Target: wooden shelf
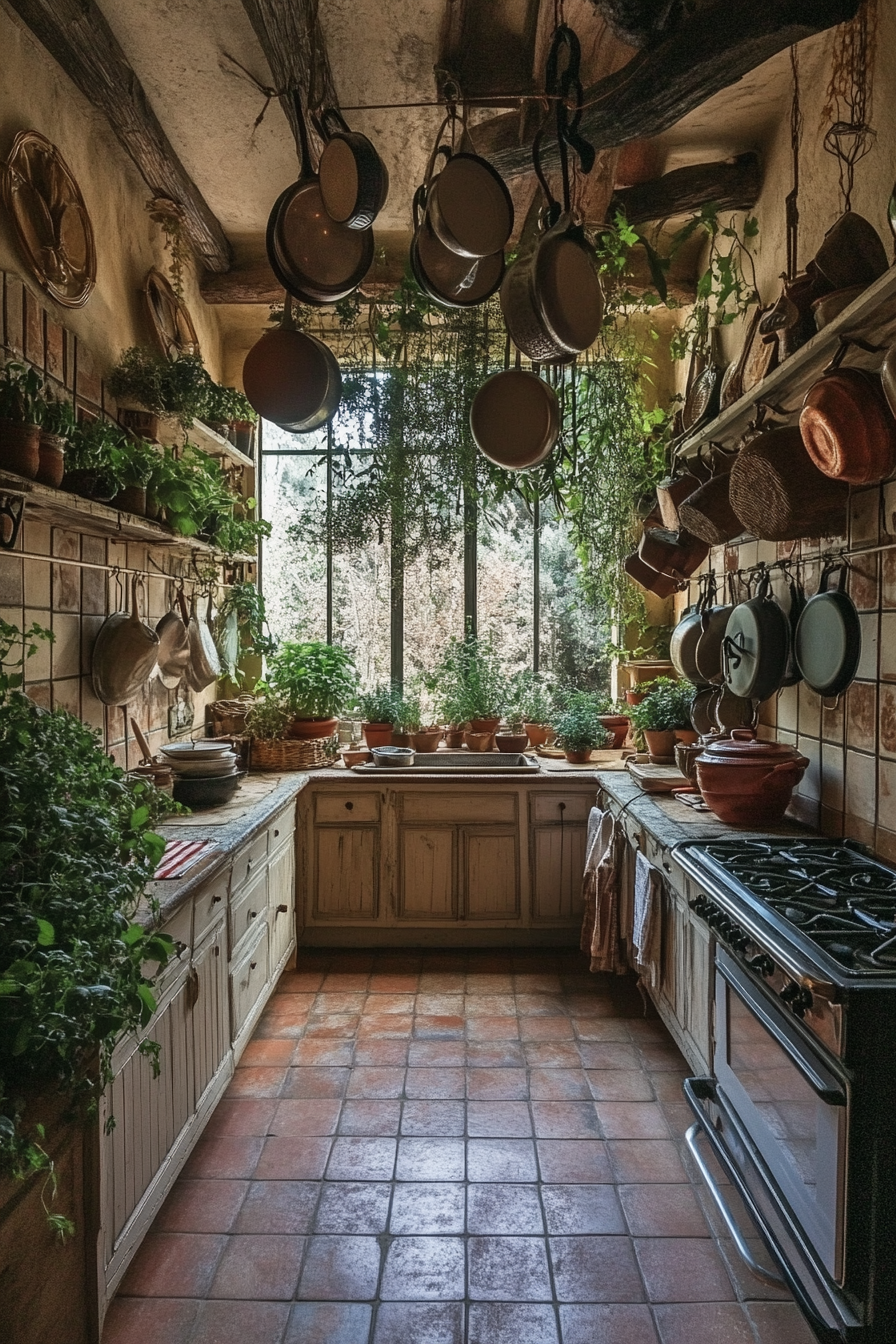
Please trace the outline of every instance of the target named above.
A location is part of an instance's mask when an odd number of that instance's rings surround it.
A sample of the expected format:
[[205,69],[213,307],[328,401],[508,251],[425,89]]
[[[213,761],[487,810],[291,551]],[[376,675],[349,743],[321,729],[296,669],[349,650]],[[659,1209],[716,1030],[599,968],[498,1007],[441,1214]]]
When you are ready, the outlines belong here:
[[[892,266],[881,278],[869,287],[831,323],[820,331],[747,394],[721,412],[714,420],[684,441],[677,453],[682,460],[694,460],[702,443],[716,442],[727,448],[734,447],[756,415],[758,403],[765,402],[793,415],[799,411],[805,393],[837,352],[842,340],[848,337],[858,337],[871,344],[887,346],[896,341],[896,266]],[[844,366],[879,369],[884,353],[869,353],[856,345],[848,349],[842,362]]]
[[[159,523],[141,516],[122,512],[108,505],[48,486],[11,473],[0,471],[0,496],[11,495],[24,498],[27,511],[35,511],[41,521],[95,535],[123,541],[142,541],[160,545],[184,555],[201,554],[219,560],[224,557],[221,549],[199,539],[180,536]],[[257,556],[241,553],[229,558],[236,563],[257,564]]]
[[188,431],[184,431],[175,420],[168,418],[162,420],[161,439],[165,445],[180,445],[185,437],[210,456],[224,456],[233,462],[242,466],[255,467],[254,459],[239,450],[228,440],[197,419]]

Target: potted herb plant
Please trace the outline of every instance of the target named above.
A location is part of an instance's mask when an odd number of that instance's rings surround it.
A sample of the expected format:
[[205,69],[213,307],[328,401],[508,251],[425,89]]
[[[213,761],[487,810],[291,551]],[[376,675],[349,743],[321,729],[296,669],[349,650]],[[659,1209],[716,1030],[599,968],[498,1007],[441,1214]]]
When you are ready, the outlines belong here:
[[124,352],[106,380],[110,393],[119,401],[134,401],[140,407],[158,416],[174,415],[184,429],[189,429],[194,421],[204,415],[212,382],[199,355],[185,354],[172,361],[164,360],[153,352],[140,347],[131,347]]
[[691,683],[663,677],[654,680],[640,703],[631,709],[631,722],[643,733],[651,763],[667,763],[673,761],[676,736],[676,730],[687,732],[690,727],[689,712],[695,689]]
[[66,470],[60,486],[65,490],[99,500],[109,501],[116,492],[117,487],[113,467],[113,450],[119,445],[123,430],[101,419],[80,419],[70,435],[66,456]]
[[292,716],[290,710],[281,698],[265,688],[245,716],[245,734],[250,740],[250,768],[260,770],[289,768],[287,757],[290,744],[286,739]]
[[469,723],[469,732],[494,734],[499,725],[507,693],[507,684],[495,649],[491,642],[468,633],[464,639],[452,640],[429,683],[440,694],[442,710],[450,724]]
[[529,743],[534,747],[546,744],[551,733],[551,721],[554,709],[551,687],[539,674],[528,671],[518,674],[514,680],[512,694],[514,702],[514,712],[519,714]]
[[36,369],[10,360],[0,373],[0,468],[31,479],[37,478],[40,462],[39,448],[40,430],[44,407],[42,379]]
[[601,723],[595,699],[586,693],[575,693],[567,697],[565,707],[553,718],[557,745],[564,751],[567,761],[574,764],[588,763],[593,749],[609,744],[611,736]]
[[357,710],[362,719],[362,731],[368,747],[391,745],[393,729],[396,719],[396,705],[397,695],[393,688],[381,685],[370,691],[364,692],[358,697]]
[[145,515],[147,507],[147,488],[153,477],[157,452],[143,440],[122,436],[118,443],[113,445],[110,452],[112,474],[119,488],[111,501],[112,505],[123,512]]
[[268,681],[273,689],[284,701],[292,716],[287,735],[302,738],[327,738],[336,730],[339,713],[354,702],[357,685],[357,673],[352,655],[342,647],[321,641],[301,642],[285,641],[269,660]]
[[621,712],[622,706],[618,705],[609,697],[603,697],[599,703],[599,717],[602,724],[611,735],[613,739],[611,744],[613,749],[621,749],[624,745],[630,729],[631,723],[630,716]]
[[421,728],[421,707],[419,697],[414,696],[410,691],[396,692],[394,725],[390,745],[402,747],[413,747],[413,735]]
[[65,474],[65,452],[68,442],[75,430],[77,423],[73,406],[68,400],[48,396],[43,409],[39,442],[39,467],[36,480],[53,487],[59,487]]

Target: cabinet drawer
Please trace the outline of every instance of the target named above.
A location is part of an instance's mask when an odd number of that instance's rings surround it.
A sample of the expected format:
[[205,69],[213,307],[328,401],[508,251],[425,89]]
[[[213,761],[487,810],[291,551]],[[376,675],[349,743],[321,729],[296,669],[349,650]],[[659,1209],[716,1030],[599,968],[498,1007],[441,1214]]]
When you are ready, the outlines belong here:
[[221,873],[214,879],[200,888],[194,895],[193,943],[197,944],[205,932],[227,907],[230,878],[229,869]]
[[295,833],[295,821],[296,805],[294,801],[279,814],[273,820],[268,828],[268,853],[272,854],[293,838]]
[[380,798],[378,792],[359,792],[319,793],[315,795],[315,822],[345,825],[353,822],[366,823],[376,822],[379,818]]
[[249,845],[239,851],[234,860],[232,874],[232,891],[238,894],[246,883],[265,862],[268,848],[268,834],[267,830],[258,835]]
[[255,926],[256,922],[264,917],[267,904],[267,871],[263,870],[259,875],[246,884],[242,891],[232,892],[230,910],[230,940],[231,954],[248,931]]
[[267,924],[263,922],[259,927],[258,935],[251,940],[246,950],[230,973],[232,1036],[235,1039],[264,991],[268,976],[268,937]]
[[578,822],[587,821],[590,812],[595,803],[595,795],[590,792],[581,794],[539,793],[533,794],[530,799],[531,820],[536,823],[543,824],[551,822]]
[[161,931],[172,938],[176,944],[182,944],[188,949],[192,944],[192,928],[193,906],[192,898],[187,898],[183,903],[161,926]]
[[445,822],[464,824],[514,823],[517,818],[517,799],[515,794],[477,793],[469,792],[459,783],[458,792],[449,794],[403,793],[399,795],[402,821],[410,823]]

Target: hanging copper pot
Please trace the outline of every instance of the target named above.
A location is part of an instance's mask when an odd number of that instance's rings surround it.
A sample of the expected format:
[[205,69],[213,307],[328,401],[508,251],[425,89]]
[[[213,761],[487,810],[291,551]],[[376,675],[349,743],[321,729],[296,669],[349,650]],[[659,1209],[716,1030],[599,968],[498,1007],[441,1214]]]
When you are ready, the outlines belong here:
[[341,394],[341,378],[338,363],[324,343],[297,328],[293,316],[291,295],[287,295],[281,324],[277,329],[264,333],[248,353],[243,366],[243,384],[246,396],[260,416],[294,432],[308,432],[324,423],[335,413]]

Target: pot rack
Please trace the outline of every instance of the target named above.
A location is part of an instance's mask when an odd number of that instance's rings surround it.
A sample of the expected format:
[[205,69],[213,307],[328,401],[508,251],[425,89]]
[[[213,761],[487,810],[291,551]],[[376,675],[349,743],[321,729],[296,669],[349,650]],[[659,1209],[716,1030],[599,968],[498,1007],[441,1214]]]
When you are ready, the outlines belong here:
[[163,581],[184,587],[188,585],[203,588],[218,588],[229,589],[235,585],[231,583],[224,582],[202,575],[197,568],[195,554],[192,563],[195,575],[185,574],[169,573],[160,569],[150,557],[150,561],[157,573],[148,568],[139,568],[103,562],[92,562],[79,559],[20,550],[6,552],[12,559],[34,560],[60,566],[68,566],[84,570],[103,571],[113,576],[122,578],[136,576],[157,581]]

